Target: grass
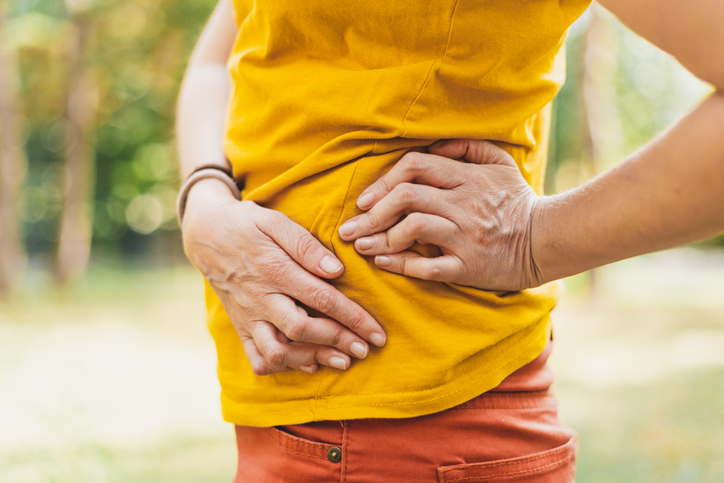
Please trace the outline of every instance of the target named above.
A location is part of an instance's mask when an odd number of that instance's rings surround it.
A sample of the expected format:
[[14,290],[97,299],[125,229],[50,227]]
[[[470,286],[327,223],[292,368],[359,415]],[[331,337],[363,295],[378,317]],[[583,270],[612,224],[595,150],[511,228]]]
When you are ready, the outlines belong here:
[[187,483],[209,482],[229,482],[232,478],[234,461],[233,442],[222,435],[214,437],[203,437],[192,433],[182,434],[169,434],[154,442],[143,441],[130,445],[109,445],[71,439],[64,444],[46,445],[3,453],[3,457],[0,463],[0,477],[2,481],[13,482],[63,483],[68,482],[123,482],[146,483],[171,482]]
[[[231,482],[236,462],[232,427],[221,421],[213,344],[205,327],[200,277],[189,267],[160,268],[96,265],[84,280],[63,292],[53,291],[42,273],[31,273],[26,288],[13,302],[0,305],[0,482]],[[584,275],[567,281],[568,293],[555,313],[556,348],[551,363],[555,370],[562,418],[581,433],[578,482],[724,482],[724,342],[724,258],[719,254],[683,250],[628,261],[597,272],[595,293],[591,296]]]

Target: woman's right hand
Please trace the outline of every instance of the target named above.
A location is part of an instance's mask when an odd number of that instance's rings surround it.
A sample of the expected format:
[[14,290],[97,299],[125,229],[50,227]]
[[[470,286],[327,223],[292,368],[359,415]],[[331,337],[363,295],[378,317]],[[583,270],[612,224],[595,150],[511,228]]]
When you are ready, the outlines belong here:
[[[336,257],[306,230],[280,212],[264,208],[250,201],[238,202],[220,180],[206,179],[196,184],[189,194],[182,229],[184,248],[189,259],[208,281],[221,301],[242,342],[245,353],[256,375],[265,375],[292,369],[315,372],[320,364],[343,370],[351,366],[350,355],[362,359],[370,352],[366,340],[380,347],[387,341],[383,329],[365,310],[321,278],[335,279],[343,273],[343,267]],[[310,317],[297,301],[330,317]]]

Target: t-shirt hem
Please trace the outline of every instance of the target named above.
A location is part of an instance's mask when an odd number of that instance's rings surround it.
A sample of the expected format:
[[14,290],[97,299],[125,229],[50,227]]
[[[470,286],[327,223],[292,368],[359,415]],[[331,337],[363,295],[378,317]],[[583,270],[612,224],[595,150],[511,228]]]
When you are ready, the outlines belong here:
[[372,418],[410,418],[439,412],[464,403],[497,386],[509,375],[519,368],[536,358],[546,347],[550,333],[550,318],[547,316],[534,327],[526,337],[508,351],[502,353],[494,360],[496,369],[490,370],[488,365],[474,369],[450,383],[432,388],[415,391],[381,395],[333,396],[292,401],[283,401],[263,404],[263,409],[252,414],[249,405],[226,397],[222,393],[222,415],[225,421],[239,425],[261,427],[281,425],[301,424],[314,421]]

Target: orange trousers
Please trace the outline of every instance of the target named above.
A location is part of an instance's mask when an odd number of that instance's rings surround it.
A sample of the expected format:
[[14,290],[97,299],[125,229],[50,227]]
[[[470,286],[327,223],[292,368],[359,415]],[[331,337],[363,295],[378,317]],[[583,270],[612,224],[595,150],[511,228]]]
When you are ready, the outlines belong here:
[[267,428],[236,427],[239,462],[235,483],[250,482],[276,483],[281,482],[307,483],[446,482],[470,483],[475,482],[510,482],[561,483],[574,481],[577,446],[577,434],[558,419],[556,400],[550,389],[554,377],[546,362],[552,349],[552,341],[540,356],[505,379],[498,387],[463,404],[435,414],[406,419],[364,419],[314,422],[305,424]]

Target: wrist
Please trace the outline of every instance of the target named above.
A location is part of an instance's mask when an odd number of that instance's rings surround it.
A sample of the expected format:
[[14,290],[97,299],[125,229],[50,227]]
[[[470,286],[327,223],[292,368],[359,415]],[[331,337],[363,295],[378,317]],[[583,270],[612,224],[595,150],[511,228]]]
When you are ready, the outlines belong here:
[[592,241],[596,238],[586,221],[590,216],[590,212],[581,211],[577,205],[581,203],[576,189],[568,192],[552,196],[542,197],[535,209],[531,223],[532,257],[538,273],[541,284],[578,274],[600,265],[596,258],[600,251]]
[[530,228],[531,248],[531,254],[530,267],[532,283],[531,286],[538,286],[556,279],[555,278],[555,270],[551,265],[554,261],[551,256],[552,241],[550,237],[550,228],[551,206],[554,197],[550,196],[538,196],[531,212]]
[[184,234],[200,224],[208,226],[208,222],[213,220],[229,206],[233,203],[239,203],[224,182],[215,178],[208,178],[199,181],[190,188],[186,199],[184,216],[183,221],[180,227]]
[[230,210],[239,203],[224,182],[215,178],[209,178],[198,181],[189,189],[186,201],[187,207],[180,227],[184,249],[188,259],[204,276],[208,278],[208,251],[204,248],[213,245],[213,237],[223,232],[224,226],[228,225],[226,219]]
[[187,203],[187,199],[192,188],[199,182],[205,179],[214,178],[224,183],[233,195],[235,199],[241,201],[241,193],[238,184],[231,171],[217,165],[203,165],[194,170],[184,182],[181,186],[177,199],[177,214],[179,225],[183,227],[184,216]]

